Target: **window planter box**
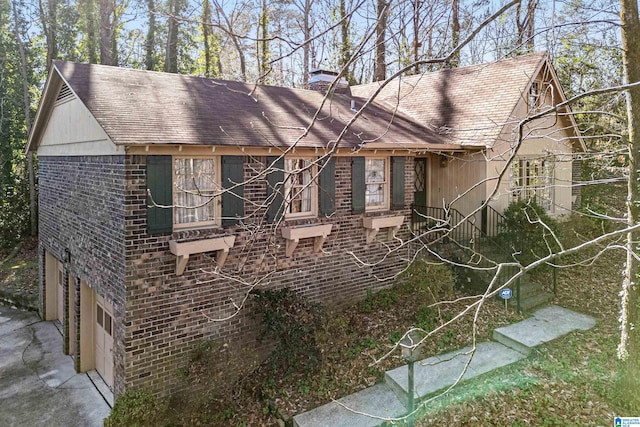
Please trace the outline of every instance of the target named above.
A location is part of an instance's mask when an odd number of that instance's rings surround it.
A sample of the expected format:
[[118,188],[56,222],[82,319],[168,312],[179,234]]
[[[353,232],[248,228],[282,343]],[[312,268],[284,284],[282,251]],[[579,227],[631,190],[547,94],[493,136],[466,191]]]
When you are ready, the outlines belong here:
[[367,217],[363,217],[363,226],[366,232],[366,240],[368,244],[374,241],[378,232],[382,229],[386,228],[388,233],[388,237],[390,240],[394,238],[404,221],[404,215],[399,215],[395,216]]
[[300,239],[314,238],[314,252],[316,253],[321,251],[324,242],[326,238],[330,233],[332,228],[332,224],[307,224],[281,228],[282,235],[286,240],[286,256],[291,257],[298,244]]
[[184,271],[190,255],[195,254],[216,251],[216,261],[218,268],[222,268],[228,255],[230,249],[234,246],[235,240],[235,236],[230,235],[212,238],[185,242],[180,242],[173,240],[169,240],[170,252],[177,256],[176,263],[176,275],[182,275]]

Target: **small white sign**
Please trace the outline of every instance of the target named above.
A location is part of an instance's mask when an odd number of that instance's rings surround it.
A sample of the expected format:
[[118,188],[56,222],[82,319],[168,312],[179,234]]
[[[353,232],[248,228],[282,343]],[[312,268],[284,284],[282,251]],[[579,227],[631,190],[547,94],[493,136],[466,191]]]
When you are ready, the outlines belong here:
[[640,417],[616,417],[614,422],[614,426],[617,427],[640,427]]
[[499,294],[501,298],[506,299],[504,300],[509,299],[513,296],[512,291],[510,288],[505,288],[501,290]]

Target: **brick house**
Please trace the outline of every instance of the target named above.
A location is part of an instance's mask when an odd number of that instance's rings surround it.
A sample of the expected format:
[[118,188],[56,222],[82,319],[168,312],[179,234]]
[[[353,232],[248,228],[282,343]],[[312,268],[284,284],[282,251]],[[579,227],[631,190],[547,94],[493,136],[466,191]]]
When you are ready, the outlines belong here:
[[[77,371],[96,369],[117,396],[130,387],[151,389],[162,395],[172,393],[175,376],[193,344],[202,339],[239,340],[251,345],[257,329],[250,314],[248,292],[255,286],[290,287],[315,300],[334,305],[345,304],[391,284],[393,277],[411,257],[413,249],[403,243],[409,239],[413,203],[460,203],[463,211],[472,212],[490,193],[488,175],[506,164],[509,153],[518,149],[510,137],[517,114],[528,115],[528,103],[553,102],[564,99],[546,56],[538,54],[486,65],[484,69],[513,70],[515,89],[502,91],[509,108],[498,108],[485,98],[483,112],[510,110],[492,123],[503,123],[493,141],[466,141],[446,122],[436,127],[412,91],[391,107],[394,89],[382,92],[379,100],[366,106],[354,121],[373,87],[340,88],[327,99],[321,91],[274,87],[104,66],[54,62],[27,147],[38,152],[39,178],[41,315],[48,320],[59,319],[64,329],[64,351],[74,356]],[[571,180],[573,140],[579,135],[569,115],[555,123],[564,139],[537,137],[523,143],[519,151],[555,156],[552,180]],[[533,182],[533,173],[547,172],[547,166],[533,166],[537,158],[521,157],[511,169],[512,180],[497,180],[505,194],[497,194],[492,201],[498,208],[507,194],[539,191],[518,182]],[[570,190],[553,192],[553,214],[569,212],[572,202]],[[550,79],[553,94],[541,101],[529,99],[528,94],[541,94],[542,78]],[[310,80],[319,86],[328,79],[320,73]],[[420,86],[407,77],[398,88]],[[462,107],[450,98],[454,110]],[[497,79],[489,73],[483,79]]]

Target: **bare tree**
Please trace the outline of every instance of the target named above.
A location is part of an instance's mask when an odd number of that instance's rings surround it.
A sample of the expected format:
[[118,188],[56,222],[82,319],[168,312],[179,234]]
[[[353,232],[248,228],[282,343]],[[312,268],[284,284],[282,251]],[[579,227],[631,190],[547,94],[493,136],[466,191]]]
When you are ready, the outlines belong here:
[[382,81],[386,79],[386,41],[387,21],[389,13],[389,7],[392,1],[377,0],[376,7],[377,14],[376,25],[375,57],[373,76],[373,81]]
[[[640,198],[639,178],[640,156],[640,84],[626,91],[626,99],[628,122],[628,152],[629,158],[628,175],[627,223],[629,228],[626,245],[627,253],[622,290],[621,337],[618,354],[622,361],[622,370],[619,375],[622,390],[637,390],[640,379],[640,331],[638,327],[640,319],[639,311],[640,291],[637,283],[639,267],[637,251],[640,234],[634,227],[640,222],[640,207],[637,202]],[[620,18],[622,31],[623,67],[627,83],[640,83],[640,21],[638,13],[638,4],[636,0],[621,0]],[[624,392],[621,396],[628,408],[638,407],[640,399],[636,393]]]

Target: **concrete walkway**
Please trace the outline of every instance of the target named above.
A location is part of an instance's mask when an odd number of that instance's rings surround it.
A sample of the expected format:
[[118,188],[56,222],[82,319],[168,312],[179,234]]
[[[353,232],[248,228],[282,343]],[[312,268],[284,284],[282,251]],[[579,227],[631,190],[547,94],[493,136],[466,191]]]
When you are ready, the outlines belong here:
[[[467,380],[525,358],[531,353],[533,347],[550,341],[576,330],[587,330],[592,328],[596,323],[594,318],[552,305],[536,311],[532,317],[512,325],[496,329],[493,335],[494,341],[479,343],[472,355],[470,347],[446,354],[432,357],[416,363],[414,367],[415,389],[416,400],[454,384],[463,371],[470,357],[472,358],[461,380]],[[401,417],[406,414],[405,404],[408,399],[408,381],[407,366],[403,366],[385,373],[385,382],[294,417],[294,426],[303,427],[339,426],[352,427],[367,427],[378,426],[386,419]]]
[[62,426],[103,426],[103,420],[110,414],[110,407],[99,393],[87,374],[78,374],[74,371],[72,358],[62,353],[62,337],[52,322],[41,321],[35,313],[23,311],[0,305],[0,426],[45,426],[49,427]]

